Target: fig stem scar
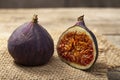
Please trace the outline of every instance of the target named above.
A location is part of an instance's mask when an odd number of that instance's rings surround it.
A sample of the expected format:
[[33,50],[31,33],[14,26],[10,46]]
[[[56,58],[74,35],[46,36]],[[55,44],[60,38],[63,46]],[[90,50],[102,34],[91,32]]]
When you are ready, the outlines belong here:
[[33,17],[32,21],[33,23],[37,23],[38,21],[38,15],[34,14]]
[[84,15],[83,15],[77,18],[79,19],[76,20],[80,21],[83,21],[84,17]]

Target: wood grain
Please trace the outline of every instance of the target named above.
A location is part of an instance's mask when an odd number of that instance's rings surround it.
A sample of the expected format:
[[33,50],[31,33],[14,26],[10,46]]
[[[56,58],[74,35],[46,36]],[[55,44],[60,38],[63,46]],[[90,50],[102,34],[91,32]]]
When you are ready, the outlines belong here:
[[37,7],[35,8],[46,7],[81,7],[79,6],[84,7],[120,7],[120,1],[118,0],[90,0],[92,1],[86,0],[36,0],[32,1],[34,0],[29,0],[29,2],[26,0],[20,0],[22,1],[16,0],[11,0],[13,1],[9,0],[5,1],[6,0],[0,0],[0,8],[33,8]]
[[[120,36],[120,18],[119,13],[120,15],[120,10],[118,7],[117,9],[113,8],[44,8],[38,9],[40,8],[37,8],[33,9],[0,9],[0,30],[1,34],[3,33],[10,32],[10,33],[17,27],[27,21],[31,21],[33,14],[38,14],[39,16],[39,23],[41,23],[41,25],[46,26],[44,27],[50,30],[61,30],[61,32],[65,30],[62,30],[65,29],[69,27],[70,26],[75,24],[76,20],[77,17],[84,14],[85,16],[85,21],[87,26],[92,30],[96,30],[101,34],[108,36],[108,39],[112,42],[116,44],[118,46],[120,46],[119,42],[120,44],[119,38],[120,40],[119,34]],[[63,29],[59,28],[56,26],[61,26],[62,28]]]

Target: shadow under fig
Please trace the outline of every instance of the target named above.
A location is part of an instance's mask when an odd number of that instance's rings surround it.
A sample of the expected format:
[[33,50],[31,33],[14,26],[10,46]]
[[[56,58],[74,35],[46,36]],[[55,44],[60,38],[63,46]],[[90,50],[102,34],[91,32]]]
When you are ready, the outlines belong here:
[[[49,75],[50,76],[51,74],[51,77],[54,73],[54,76],[58,76],[58,73],[61,74],[64,72],[67,74],[71,73],[68,71],[68,67],[67,65],[66,67],[64,62],[59,62],[61,61],[58,56],[53,56],[48,63],[40,66],[33,66],[35,67],[29,66],[30,67],[20,65],[18,64],[14,64],[15,66],[21,70],[26,73],[31,73],[37,75],[41,76],[39,75],[43,74],[41,75],[45,74],[43,75]],[[89,70],[85,71],[83,71],[83,72],[94,75],[95,76],[100,77],[104,77],[107,73],[107,65],[103,63],[98,63],[96,62]],[[73,69],[72,66],[71,69]],[[82,71],[81,69],[80,71]]]
[[108,69],[107,75],[109,80],[120,80],[120,67],[116,67],[114,68]]
[[96,62],[90,69],[85,72],[87,72],[97,77],[102,77],[106,76],[107,72],[107,65],[104,63],[102,63]]
[[[55,75],[58,76],[57,73],[63,73],[63,69],[66,68],[60,63],[58,62],[60,62],[58,57],[54,56],[53,55],[49,62],[43,65],[37,66],[25,66],[18,64],[17,65],[14,61],[14,65],[17,66],[15,67],[26,73],[29,73],[41,76],[44,75],[48,76],[52,76],[54,73],[54,77]],[[61,69],[62,69],[62,70],[61,71]],[[67,73],[66,72],[66,74],[67,74]]]

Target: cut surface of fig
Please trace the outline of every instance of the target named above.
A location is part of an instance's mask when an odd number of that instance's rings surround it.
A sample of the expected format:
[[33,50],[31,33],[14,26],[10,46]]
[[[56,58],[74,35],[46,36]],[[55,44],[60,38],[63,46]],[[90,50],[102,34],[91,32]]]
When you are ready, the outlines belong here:
[[96,43],[93,37],[93,36],[90,31],[89,31],[85,28],[80,25],[81,26],[77,25],[73,25],[75,26],[71,27],[68,29],[61,35],[57,44],[57,50],[58,54],[62,61],[63,61],[73,67],[84,70],[89,69],[95,62],[97,58],[97,54],[98,52],[96,51],[99,51],[95,49],[97,49]]

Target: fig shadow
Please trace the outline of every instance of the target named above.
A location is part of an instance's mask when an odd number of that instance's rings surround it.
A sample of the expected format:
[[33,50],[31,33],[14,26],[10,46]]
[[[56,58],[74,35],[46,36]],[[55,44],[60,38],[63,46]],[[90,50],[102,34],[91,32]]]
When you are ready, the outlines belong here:
[[37,66],[25,66],[18,64],[14,61],[14,67],[15,65],[17,69],[18,68],[21,72],[22,71],[26,73],[35,74],[37,77],[37,75],[41,76],[44,75],[49,76],[47,75],[51,76],[49,75],[53,76],[54,73],[54,76],[58,76],[58,74],[62,74],[64,69],[65,70],[66,70],[66,71],[65,71],[67,75],[68,73],[66,72],[69,72],[65,69],[67,69],[67,67],[64,67],[63,63],[64,65],[63,61],[61,65],[61,62],[59,61],[61,61],[58,56],[52,56],[48,63],[43,65]]
[[102,77],[107,76],[108,69],[106,64],[104,63],[96,62],[90,69],[86,70],[86,72],[93,75],[98,77]]
[[42,75],[47,76],[58,76],[58,78],[61,78],[57,75],[65,73],[67,75],[71,75],[71,72],[69,71],[77,71],[77,70],[87,74],[91,74],[98,77],[99,78],[106,76],[107,76],[107,65],[104,63],[96,62],[90,69],[85,71],[77,69],[74,68],[61,61],[58,56],[52,56],[52,57],[48,63],[40,66],[25,66],[14,63],[14,64],[16,67],[17,68],[21,71],[28,74],[32,74],[38,76],[44,76]]

